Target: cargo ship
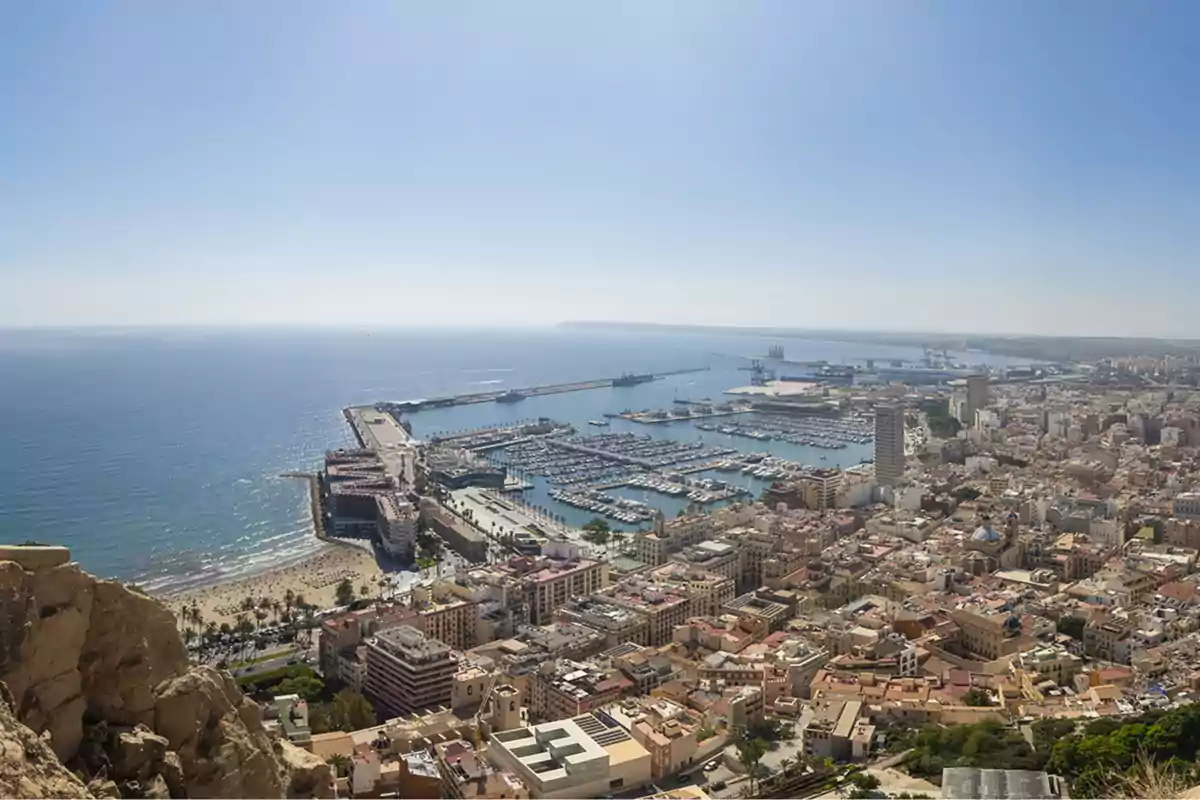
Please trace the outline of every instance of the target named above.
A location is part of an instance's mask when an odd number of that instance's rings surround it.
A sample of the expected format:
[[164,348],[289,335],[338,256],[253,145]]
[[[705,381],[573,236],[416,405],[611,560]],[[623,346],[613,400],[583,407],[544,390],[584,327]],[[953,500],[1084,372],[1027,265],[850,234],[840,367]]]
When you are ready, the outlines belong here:
[[642,374],[624,373],[620,378],[613,379],[612,384],[615,387],[628,387],[652,381],[655,377],[651,374]]

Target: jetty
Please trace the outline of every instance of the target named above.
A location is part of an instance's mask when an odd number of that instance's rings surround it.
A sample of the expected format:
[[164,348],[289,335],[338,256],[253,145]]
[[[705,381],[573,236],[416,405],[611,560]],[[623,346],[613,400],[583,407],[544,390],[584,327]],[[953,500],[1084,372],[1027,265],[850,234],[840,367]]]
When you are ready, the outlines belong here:
[[[493,402],[514,403],[531,397],[615,387],[623,380],[619,377],[555,384],[549,384],[523,388],[496,390],[469,393],[432,398],[378,403],[376,409],[392,413],[412,413],[425,409]],[[709,366],[652,373],[651,379],[656,380],[672,376],[707,371]]]

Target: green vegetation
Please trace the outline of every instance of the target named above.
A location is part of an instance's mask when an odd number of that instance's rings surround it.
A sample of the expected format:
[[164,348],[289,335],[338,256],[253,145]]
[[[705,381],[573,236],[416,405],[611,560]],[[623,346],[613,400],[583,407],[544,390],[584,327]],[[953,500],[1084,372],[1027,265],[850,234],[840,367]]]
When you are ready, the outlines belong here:
[[1071,779],[1073,796],[1094,797],[1139,794],[1139,785],[1194,785],[1200,781],[1200,770],[1195,763],[1200,751],[1200,702],[1167,711],[1154,710],[1125,720],[1100,718],[1081,728],[1072,720],[1042,720],[1031,724],[1032,748],[1018,730],[993,721],[949,727],[925,726],[918,732],[906,765],[912,775],[938,780],[944,767],[956,766],[1043,770]]
[[984,689],[975,686],[963,695],[963,701],[966,705],[976,707],[985,707],[994,705],[991,700],[989,693]]
[[880,781],[876,776],[864,771],[859,771],[850,775],[848,782],[852,788],[848,796],[853,800],[864,800],[867,798],[872,798],[876,796],[876,791],[880,785]]
[[343,579],[336,588],[336,601],[339,606],[349,606],[355,599],[354,587],[349,579]]
[[583,534],[583,539],[588,542],[597,546],[602,547],[606,546],[612,537],[612,532],[609,523],[603,519],[596,517],[581,527]]
[[1103,796],[1114,792],[1114,777],[1135,781],[1156,769],[1166,776],[1193,782],[1197,779],[1196,757],[1200,749],[1200,704],[1191,704],[1167,712],[1151,711],[1123,722],[1101,719],[1091,723],[1083,730],[1058,739],[1053,746],[1047,769],[1073,778],[1072,793],[1076,796]]
[[791,738],[794,730],[791,725],[781,720],[773,718],[764,718],[751,724],[746,732],[749,737],[759,739],[769,743]]
[[973,501],[979,498],[982,494],[982,492],[970,486],[961,486],[950,493],[959,503]]
[[962,423],[955,419],[947,413],[940,414],[929,414],[924,417],[929,421],[929,432],[939,439],[952,439],[958,435],[962,428]]
[[[256,694],[265,693],[269,691],[273,692],[276,686],[287,679],[313,679],[320,680],[314,670],[304,664],[294,664],[272,670],[250,675],[240,676],[236,680],[243,691],[249,694]],[[277,692],[281,694],[285,692]]]
[[581,530],[588,532],[602,532],[607,533],[611,532],[611,527],[607,521],[599,517],[595,517],[581,527]]
[[735,738],[735,746],[738,752],[740,761],[747,768],[750,778],[751,795],[753,793],[753,787],[759,764],[769,748],[769,744],[761,739],[740,735]]
[[696,736],[697,743],[700,743],[716,735],[715,729],[710,726],[706,726],[698,729]]
[[323,694],[325,690],[325,684],[321,679],[314,676],[299,676],[283,679],[270,690],[273,696],[293,694],[298,695],[305,700],[311,702],[318,700]]
[[1082,618],[1071,616],[1066,616],[1059,619],[1056,626],[1058,632],[1078,640],[1082,641],[1084,628],[1086,623]]
[[991,720],[978,723],[949,727],[925,726],[917,734],[913,749],[906,762],[909,772],[916,776],[939,780],[943,767],[991,767],[1002,766],[1008,769],[1043,769],[1047,755],[1034,752],[1019,731]]
[[375,725],[377,720],[374,708],[362,694],[349,689],[344,689],[336,694],[330,703],[322,703],[310,706],[310,726],[314,734],[334,731],[352,731]]
[[1043,719],[1035,722],[1030,726],[1035,750],[1040,753],[1050,753],[1055,743],[1059,740],[1075,732],[1077,725],[1076,719]]

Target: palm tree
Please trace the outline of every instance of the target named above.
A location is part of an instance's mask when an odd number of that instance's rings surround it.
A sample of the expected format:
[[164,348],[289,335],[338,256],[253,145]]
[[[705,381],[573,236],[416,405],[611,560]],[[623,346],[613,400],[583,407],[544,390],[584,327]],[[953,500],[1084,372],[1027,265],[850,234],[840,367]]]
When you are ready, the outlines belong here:
[[330,766],[334,769],[336,777],[346,777],[349,773],[351,763],[349,758],[342,754],[334,754],[329,757],[328,762]]
[[295,605],[296,599],[296,593],[290,588],[285,591],[284,601],[285,609],[289,614]]

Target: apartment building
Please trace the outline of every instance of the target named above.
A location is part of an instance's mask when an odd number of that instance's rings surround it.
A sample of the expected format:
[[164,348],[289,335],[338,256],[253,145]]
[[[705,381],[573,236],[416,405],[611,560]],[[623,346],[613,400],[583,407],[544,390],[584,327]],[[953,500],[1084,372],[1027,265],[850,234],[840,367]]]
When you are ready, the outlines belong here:
[[597,600],[640,613],[648,619],[649,634],[647,643],[651,646],[660,646],[671,641],[675,627],[686,621],[691,614],[692,599],[679,588],[650,582],[643,578],[635,577],[610,587],[595,596]]
[[606,649],[628,642],[644,645],[649,644],[650,630],[649,617],[637,611],[588,597],[580,597],[569,601],[555,611],[555,620],[585,625],[604,634]]
[[570,599],[596,593],[608,584],[608,564],[587,559],[555,559],[547,558],[539,560],[539,568],[521,578],[527,593],[530,623],[538,625],[550,622],[556,610]]
[[801,734],[804,755],[811,758],[827,757],[837,761],[849,760],[852,756],[854,738],[864,704],[861,700],[820,699],[812,702],[802,713],[798,724]]
[[[717,573],[697,568],[689,564],[673,562],[650,571],[646,578],[653,583],[673,587],[687,595],[691,601],[689,616],[703,616],[716,614],[720,608],[735,597],[735,576],[723,572]],[[731,545],[722,545],[731,550]]]
[[533,674],[530,683],[530,696],[529,711],[534,718],[545,721],[571,718],[603,706],[618,699],[634,687],[634,683],[615,668],[604,668],[592,663],[560,659],[543,663]]
[[398,495],[387,495],[379,498],[378,505],[377,534],[383,549],[391,557],[403,560],[412,559],[415,553],[418,515],[416,505]]
[[737,580],[741,573],[741,559],[740,552],[736,546],[727,542],[716,540],[703,542],[682,549],[671,557],[670,561],[727,578],[732,582]]
[[651,754],[651,777],[656,780],[670,776],[694,764],[699,750],[698,734],[705,727],[703,715],[670,699],[658,697],[639,697],[629,699],[605,710],[615,721],[631,733],[632,737]]
[[479,755],[472,744],[462,739],[456,739],[446,742],[437,742],[433,747],[442,778],[442,796],[459,800],[471,800],[487,798],[501,798],[505,800],[526,800],[529,796],[528,790],[512,772],[495,768]]
[[365,666],[358,651],[365,640],[376,631],[405,624],[418,625],[418,614],[405,604],[394,604],[336,615],[323,619],[318,637],[319,661],[323,675],[335,677],[349,685],[361,685]]
[[458,667],[458,659],[454,650],[444,643],[427,636],[413,626],[403,625],[379,632],[366,642],[367,652],[367,673],[365,689],[387,713],[398,716],[411,714],[425,709],[443,706],[450,707],[453,681]]
[[795,613],[797,601],[794,592],[761,588],[732,599],[721,607],[720,612],[735,615],[748,623],[751,630],[764,628],[768,631],[780,630]]
[[843,475],[839,469],[814,469],[806,473],[801,480],[801,489],[804,502],[806,508],[823,512],[838,508],[838,499],[842,486]]
[[418,622],[414,625],[430,638],[436,639],[460,650],[468,649],[478,644],[477,633],[479,606],[474,603],[458,599],[434,600],[427,590],[416,586],[413,590],[413,601],[418,617]]

